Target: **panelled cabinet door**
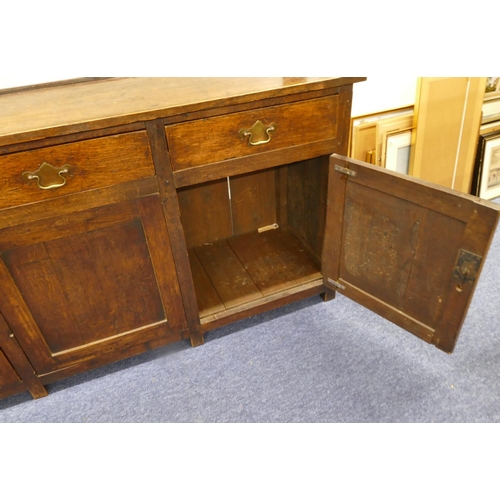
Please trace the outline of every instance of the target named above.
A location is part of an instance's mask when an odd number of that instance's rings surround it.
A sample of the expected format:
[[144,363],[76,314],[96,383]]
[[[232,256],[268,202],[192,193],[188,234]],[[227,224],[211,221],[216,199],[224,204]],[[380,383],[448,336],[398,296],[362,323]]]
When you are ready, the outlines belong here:
[[30,353],[30,360],[39,375],[45,374],[102,356],[109,356],[114,351],[130,351],[132,355],[137,344],[153,345],[158,338],[170,336],[170,341],[179,339],[187,326],[160,199],[157,195],[147,197],[42,220],[0,230],[0,282],[6,292],[0,300],[0,308],[23,350]]
[[347,296],[446,352],[452,352],[454,347],[499,218],[499,208],[494,204],[419,180],[338,155],[331,155],[330,160],[327,224],[323,257],[323,273],[325,285]]
[[34,398],[42,397],[48,395],[46,390],[34,372],[33,367],[29,362],[2,315],[0,313],[0,398],[7,397],[14,394],[26,391],[30,392]]
[[9,395],[14,394],[23,390],[22,382],[11,363],[7,358],[1,347],[0,348],[0,397],[5,397]]

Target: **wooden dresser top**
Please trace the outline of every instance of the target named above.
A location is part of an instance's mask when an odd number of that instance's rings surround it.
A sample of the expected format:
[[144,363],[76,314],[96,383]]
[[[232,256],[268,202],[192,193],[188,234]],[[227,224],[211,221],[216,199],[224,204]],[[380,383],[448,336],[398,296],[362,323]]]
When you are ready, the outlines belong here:
[[128,124],[133,122],[177,115],[213,107],[241,104],[256,100],[320,90],[354,83],[365,79],[353,77],[319,78],[280,77],[258,78],[109,78],[32,88],[0,93],[0,146],[101,128]]

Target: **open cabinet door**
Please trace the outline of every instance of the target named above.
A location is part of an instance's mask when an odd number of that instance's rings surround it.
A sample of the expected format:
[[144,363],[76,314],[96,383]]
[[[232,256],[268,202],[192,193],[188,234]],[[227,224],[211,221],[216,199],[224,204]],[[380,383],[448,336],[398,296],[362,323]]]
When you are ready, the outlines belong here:
[[328,204],[323,259],[323,273],[325,285],[336,290],[446,352],[452,352],[454,347],[500,215],[499,208],[496,204],[362,162],[337,155],[331,155],[329,169]]

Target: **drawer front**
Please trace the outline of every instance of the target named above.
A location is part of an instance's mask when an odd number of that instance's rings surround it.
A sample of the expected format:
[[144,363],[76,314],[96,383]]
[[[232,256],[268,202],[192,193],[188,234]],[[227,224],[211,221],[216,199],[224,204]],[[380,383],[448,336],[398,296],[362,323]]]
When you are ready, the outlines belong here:
[[333,139],[337,136],[337,120],[339,95],[332,96],[295,103],[276,106],[195,121],[166,127],[166,133],[171,157],[172,167],[174,171],[240,158],[276,150],[298,146]]
[[139,131],[130,133],[104,137],[0,156],[0,209],[44,200],[88,190],[104,187],[155,175],[154,166],[146,131]]

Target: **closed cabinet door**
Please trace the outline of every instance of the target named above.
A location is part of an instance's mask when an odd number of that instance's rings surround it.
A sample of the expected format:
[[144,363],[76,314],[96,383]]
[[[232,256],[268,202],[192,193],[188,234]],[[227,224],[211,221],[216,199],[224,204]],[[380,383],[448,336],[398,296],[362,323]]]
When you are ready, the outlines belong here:
[[0,281],[5,292],[0,300],[0,307],[14,334],[39,375],[45,374],[97,358],[109,356],[124,357],[123,353],[134,354],[143,350],[141,346],[152,346],[180,339],[187,326],[162,208],[158,194],[142,198],[33,222],[0,230]]
[[323,274],[326,286],[335,289],[446,352],[453,350],[499,218],[499,207],[495,204],[439,186],[338,155],[332,155],[330,160],[327,225],[323,255]]
[[0,348],[0,397],[2,397],[13,394],[17,392],[21,392],[24,388],[22,381],[7,357],[6,356],[1,347]]
[[38,378],[32,366],[17,342],[10,328],[0,313],[0,398],[7,397],[20,392],[29,391],[34,398],[38,398],[47,395],[46,390]]

